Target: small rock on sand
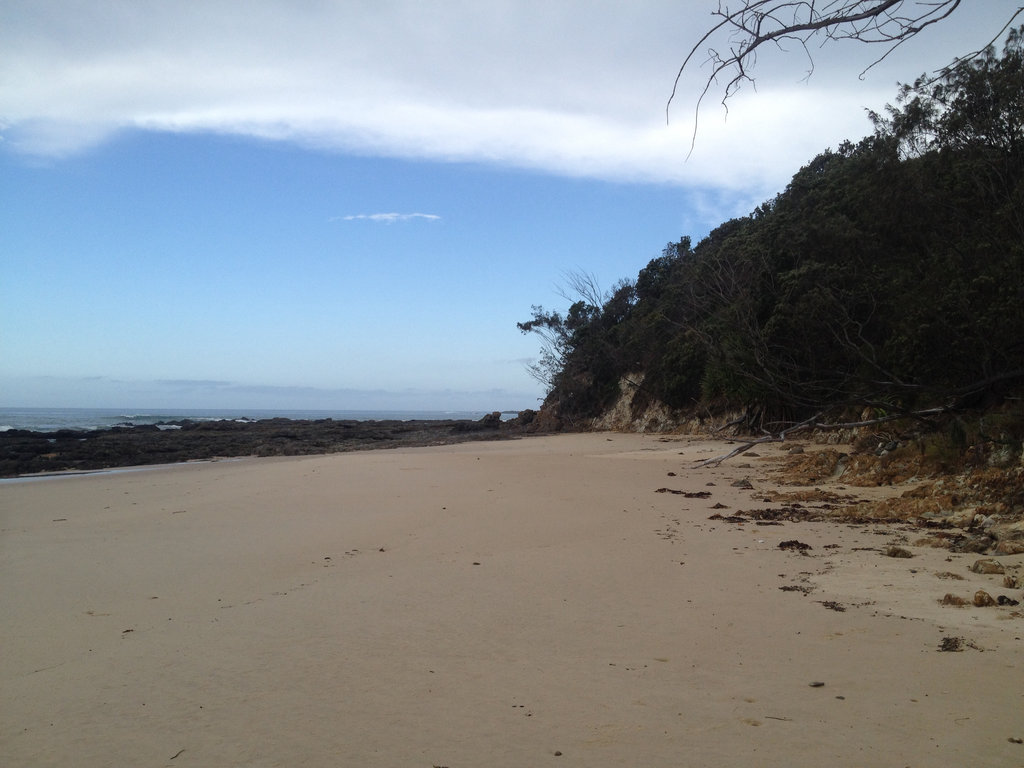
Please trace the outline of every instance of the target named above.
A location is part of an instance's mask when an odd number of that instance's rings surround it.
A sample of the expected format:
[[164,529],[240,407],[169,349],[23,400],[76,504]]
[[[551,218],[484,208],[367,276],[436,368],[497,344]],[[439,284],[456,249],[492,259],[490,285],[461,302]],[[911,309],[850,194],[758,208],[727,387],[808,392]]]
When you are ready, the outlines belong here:
[[983,590],[978,590],[973,597],[973,604],[977,607],[989,607],[997,604],[996,600],[988,593]]
[[995,574],[1000,575],[1005,573],[1005,568],[1001,563],[991,558],[978,559],[970,566],[970,570],[975,573],[982,574]]
[[885,552],[885,556],[896,558],[911,558],[915,556],[907,549],[895,546],[889,546]]

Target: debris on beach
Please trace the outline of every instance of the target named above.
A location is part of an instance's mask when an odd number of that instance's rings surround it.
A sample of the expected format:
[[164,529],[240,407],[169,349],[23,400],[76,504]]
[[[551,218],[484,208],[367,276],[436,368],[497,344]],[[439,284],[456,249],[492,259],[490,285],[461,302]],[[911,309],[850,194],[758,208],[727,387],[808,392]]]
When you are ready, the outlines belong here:
[[904,548],[896,546],[890,546],[885,550],[884,554],[889,557],[894,558],[912,558],[915,556],[910,551]]
[[948,637],[943,637],[938,650],[941,652],[961,652],[964,650],[965,644],[964,638],[947,636]]
[[711,493],[707,491],[700,491],[692,492],[681,490],[671,489],[666,487],[663,487],[656,489],[655,493],[667,493],[676,495],[680,495],[686,498],[706,499],[710,497]]
[[947,605],[960,607],[968,605],[970,603],[965,599],[951,593],[947,593],[939,602],[943,605]]
[[708,520],[712,520],[735,523],[745,523],[750,521],[749,519],[738,515],[734,515],[724,516],[718,513],[716,513],[708,517]]
[[802,585],[784,585],[779,587],[779,590],[784,591],[794,591],[794,592],[798,591],[806,595],[813,591],[813,587]]
[[794,539],[781,542],[778,544],[778,548],[782,550],[789,550],[798,551],[802,553],[812,549],[812,546]]

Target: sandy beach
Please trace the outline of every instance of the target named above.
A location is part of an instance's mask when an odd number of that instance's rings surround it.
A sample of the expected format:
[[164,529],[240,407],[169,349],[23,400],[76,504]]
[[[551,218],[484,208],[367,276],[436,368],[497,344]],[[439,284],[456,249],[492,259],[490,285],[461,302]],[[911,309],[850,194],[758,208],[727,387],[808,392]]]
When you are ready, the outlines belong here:
[[[944,594],[1004,593],[1003,576],[970,571],[978,556],[910,545],[900,526],[829,523],[738,524],[708,517],[769,505],[751,496],[773,486],[765,459],[785,448],[767,445],[756,457],[693,470],[694,463],[727,450],[720,441],[602,433],[305,457],[236,460],[0,483],[0,764],[13,767],[68,766],[447,766],[1024,766],[1024,612],[1020,607],[941,606]],[[1010,572],[1021,573],[1024,554],[997,558]],[[884,556],[893,543],[910,549],[912,559]],[[810,549],[778,547],[795,539]]]

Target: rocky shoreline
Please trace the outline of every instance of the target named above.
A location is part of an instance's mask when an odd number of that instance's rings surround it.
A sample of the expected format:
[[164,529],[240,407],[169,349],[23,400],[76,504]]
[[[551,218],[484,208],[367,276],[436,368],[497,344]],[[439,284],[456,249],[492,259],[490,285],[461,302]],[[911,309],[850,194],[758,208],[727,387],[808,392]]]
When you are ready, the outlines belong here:
[[370,449],[438,445],[477,440],[505,439],[519,436],[535,427],[533,411],[524,411],[512,420],[502,421],[500,413],[491,413],[479,420],[396,420],[390,421],[269,419],[254,421],[174,421],[144,425],[125,424],[102,430],[62,430],[46,432],[13,429],[0,433],[0,477],[92,470],[232,457],[306,455]]

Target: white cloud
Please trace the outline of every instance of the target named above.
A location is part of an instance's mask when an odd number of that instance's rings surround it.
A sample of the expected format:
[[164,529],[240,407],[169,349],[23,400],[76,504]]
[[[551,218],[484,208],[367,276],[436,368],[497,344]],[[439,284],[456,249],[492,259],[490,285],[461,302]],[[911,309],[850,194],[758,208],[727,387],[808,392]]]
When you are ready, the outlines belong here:
[[333,217],[328,221],[352,221],[365,220],[389,224],[418,219],[422,219],[430,221],[437,221],[441,220],[440,215],[419,213],[404,213],[386,213],[360,214]]
[[[675,100],[671,124],[665,125],[664,107],[680,58],[711,22],[715,2],[585,0],[524,0],[481,3],[468,0],[291,3],[284,0],[253,0],[245,4],[152,0],[0,0],[0,133],[6,148],[34,155],[60,157],[95,146],[122,130],[207,131],[297,142],[319,148],[397,157],[486,162],[581,177],[725,188],[760,196],[783,185],[795,167],[826,147],[868,133],[863,107],[879,108],[895,94],[895,85],[987,41],[983,17],[1002,20],[1016,0],[988,0],[984,15],[976,7],[890,57],[862,81],[856,76],[875,53],[843,48],[822,50],[810,83],[799,83],[808,62],[798,53],[759,62],[761,93],[746,90],[730,104],[729,119],[709,105],[702,114],[696,150],[688,162],[695,102],[703,74],[695,69]],[[832,65],[842,55],[846,67]]]

